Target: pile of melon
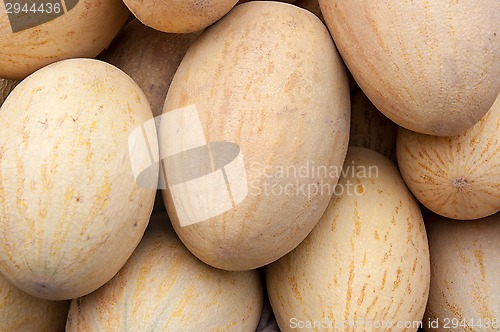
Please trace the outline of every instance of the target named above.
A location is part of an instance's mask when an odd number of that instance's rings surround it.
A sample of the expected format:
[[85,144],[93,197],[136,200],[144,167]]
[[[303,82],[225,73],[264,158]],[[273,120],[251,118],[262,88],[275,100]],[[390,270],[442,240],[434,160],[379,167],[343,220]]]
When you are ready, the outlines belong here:
[[239,1],[67,0],[60,3],[9,3],[0,5],[0,311],[0,331],[246,331],[251,332],[312,331],[500,331],[500,2],[496,0],[459,1],[381,1],[357,0]]

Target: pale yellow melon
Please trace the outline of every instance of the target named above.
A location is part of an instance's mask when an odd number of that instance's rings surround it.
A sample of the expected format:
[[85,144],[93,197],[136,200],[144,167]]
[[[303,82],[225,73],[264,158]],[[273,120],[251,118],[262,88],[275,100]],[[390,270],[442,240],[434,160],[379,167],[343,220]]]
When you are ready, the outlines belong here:
[[351,93],[351,121],[349,143],[350,146],[356,146],[368,148],[377,151],[393,161],[396,161],[396,138],[398,129],[397,125],[382,114],[377,109],[366,96],[361,89],[357,88]]
[[[41,67],[59,60],[78,57],[95,57],[109,44],[124,24],[130,14],[123,2],[119,0],[65,0],[61,1],[40,1],[32,2],[6,1],[0,5],[0,48],[2,55],[0,59],[0,77],[12,79],[22,79]],[[16,4],[20,4],[20,9]]]
[[150,103],[154,116],[158,116],[161,114],[167,91],[171,81],[184,55],[192,41],[196,38],[197,34],[193,33],[189,34],[177,34],[163,33],[150,28],[144,25],[138,20],[134,20],[126,26],[109,47],[98,58],[111,64],[119,68],[129,75],[141,88],[146,95]]
[[452,137],[439,137],[415,133],[401,128],[398,134],[397,143],[397,157],[399,166],[405,182],[416,197],[424,206],[436,213],[449,218],[466,220],[482,218],[500,211],[500,96],[484,118],[470,129],[460,135]]
[[426,222],[428,233],[431,258],[431,280],[429,298],[424,321],[425,331],[500,331],[500,285],[499,281],[500,269],[500,214],[496,214],[479,220],[469,221],[458,221],[435,215],[426,216]]
[[262,309],[263,301],[263,292],[260,273],[256,270],[239,272],[229,272],[213,268],[201,262],[186,249],[171,228],[165,222],[166,215],[160,220],[161,215],[156,215],[152,219],[149,227],[142,241],[127,263],[111,281],[97,291],[72,301],[65,331],[187,331],[242,331],[255,332]]
[[379,153],[365,148],[349,147],[344,167],[345,176],[339,181],[339,195],[333,198],[324,215],[309,236],[292,252],[268,266],[266,280],[269,297],[281,331],[416,331],[424,314],[429,288],[430,269],[428,243],[422,216],[417,202],[406,187],[394,164]]
[[70,303],[70,301],[54,301],[46,300],[34,297],[22,291],[13,285],[0,274],[0,331],[19,332],[30,332],[34,331],[45,332],[53,332],[64,331],[65,324]]
[[159,134],[161,158],[165,161],[163,170],[169,187],[163,193],[166,206],[176,232],[191,252],[209,265],[228,270],[246,270],[265,265],[281,257],[299,244],[313,228],[326,208],[338,180],[338,172],[344,161],[349,134],[350,104],[346,72],[327,29],[316,16],[305,10],[286,3],[254,1],[237,6],[224,18],[203,32],[189,48],[174,77],[167,95]]
[[206,0],[202,1],[194,0],[165,0],[161,1],[149,0],[124,0],[124,2],[131,12],[144,24],[152,28],[163,32],[174,33],[187,33],[200,31],[217,21],[230,11],[236,4],[238,0]]
[[[140,155],[133,153],[136,149],[130,149],[130,136],[133,131],[152,118],[151,110],[144,94],[133,80],[117,68],[98,60],[84,59],[72,59],[58,62],[41,69],[22,81],[10,94],[0,109],[0,122],[2,126],[0,133],[0,272],[16,286],[32,295],[49,299],[71,299],[94,291],[114,276],[130,256],[144,233],[153,205],[158,174],[158,167],[146,175],[152,188],[137,184],[133,167]],[[143,126],[143,132],[157,140],[154,126]],[[150,152],[153,158],[158,158],[158,147],[151,146]]]
[[443,0],[423,1],[404,0],[400,1],[345,0],[319,0],[322,13],[341,55],[356,81],[368,97],[379,110],[399,125],[413,131],[430,135],[447,136],[457,135],[470,128],[486,114],[500,91],[500,37],[499,24],[500,2],[496,0],[454,1]]

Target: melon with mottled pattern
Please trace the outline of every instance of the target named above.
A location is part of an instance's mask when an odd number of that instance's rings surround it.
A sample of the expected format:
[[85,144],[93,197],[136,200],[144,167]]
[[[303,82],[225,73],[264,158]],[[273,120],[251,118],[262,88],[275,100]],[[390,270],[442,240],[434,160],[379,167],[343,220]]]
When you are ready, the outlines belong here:
[[0,331],[17,332],[29,332],[33,331],[42,332],[63,332],[70,303],[69,301],[53,301],[37,298],[27,294],[16,287],[0,274]]
[[426,331],[468,331],[472,332],[481,331],[500,331],[500,285],[499,281],[500,265],[500,213],[491,216],[477,220],[469,221],[459,221],[432,214],[425,217],[428,232],[431,262],[431,283],[428,303],[425,315],[424,323],[439,320],[439,326],[426,326]]
[[[324,321],[328,331],[370,331],[369,322],[384,322],[393,326],[392,332],[406,330],[397,326],[398,322],[419,322],[423,317],[429,290],[430,268],[427,238],[422,216],[417,202],[406,187],[393,163],[379,153],[365,148],[349,147],[344,169],[345,175],[339,182],[338,193],[341,189],[345,192],[334,197],[320,221],[306,239],[289,254],[268,266],[266,279],[269,297],[281,331],[311,331],[307,328],[292,328],[308,322]],[[357,326],[342,325],[350,322],[359,322]],[[383,331],[388,329],[383,327],[372,330]]]
[[405,0],[399,1],[345,0],[319,0],[321,11],[338,49],[355,80],[368,97],[379,110],[398,125],[413,131],[430,135],[445,136],[457,135],[470,128],[486,114],[500,91],[500,33],[499,26],[500,0],[453,1],[445,0],[421,1]]
[[[342,61],[324,24],[312,13],[287,3],[266,1],[251,1],[235,7],[229,14],[206,30],[191,44],[173,79],[165,101],[162,117],[167,118],[187,113],[186,107],[195,105],[195,121],[181,122],[168,133],[159,132],[160,147],[161,151],[187,149],[193,144],[185,138],[195,129],[193,122],[197,121],[206,142],[230,142],[238,147],[243,160],[239,175],[232,177],[232,189],[238,188],[246,194],[237,204],[229,202],[226,209],[219,209],[215,214],[205,215],[189,225],[179,217],[191,209],[196,211],[207,206],[215,210],[223,205],[225,196],[211,193],[224,185],[214,187],[210,177],[199,177],[198,188],[211,188],[205,196],[191,189],[185,191],[184,201],[180,203],[169,188],[163,191],[165,204],[173,225],[183,242],[194,255],[209,265],[228,270],[249,270],[268,264],[289,252],[303,240],[318,221],[328,204],[338,180],[338,174],[334,172],[284,176],[277,173],[284,168],[294,170],[307,167],[341,169],[346,154],[349,134],[350,104],[347,75]],[[187,165],[178,169],[175,177],[189,178],[191,170]],[[175,173],[167,170],[167,180]]]
[[255,332],[258,324],[263,304],[263,292],[260,271],[229,272],[213,268],[201,262],[188,251],[177,237],[172,228],[165,223],[166,216],[160,214],[153,217],[142,241],[127,263],[111,281],[92,294],[73,300],[68,317],[66,331],[191,331],[195,332],[228,331]]
[[[20,80],[46,65],[65,59],[80,57],[94,58],[110,43],[125,23],[130,14],[123,2],[119,0],[70,0],[66,1],[34,1],[27,2],[5,1],[5,7],[2,2],[0,13],[0,78]],[[14,4],[10,9],[11,13],[7,15],[5,11],[9,10],[8,4]],[[21,10],[16,10],[16,4],[21,4]],[[24,9],[23,4],[28,4],[28,10]],[[37,7],[34,13],[32,5]]]
[[[72,59],[55,63],[41,69],[22,81],[10,94],[0,109],[0,122],[2,126],[0,133],[0,272],[13,284],[31,295],[54,300],[71,299],[94,291],[114,276],[130,256],[142,237],[152,211],[159,170],[146,174],[154,185],[151,189],[137,184],[132,167],[133,156],[129,151],[129,139],[131,132],[153,118],[149,104],[144,94],[133,80],[114,66],[93,59]],[[156,140],[155,126],[144,131]],[[158,158],[158,148],[151,145],[151,156]]]
[[200,31],[219,20],[225,15],[237,4],[238,0],[206,0],[202,1],[194,0],[183,0],[185,1],[171,0],[158,1],[152,0],[125,0],[124,2],[132,13],[144,24],[158,31],[170,33],[187,33]]
[[397,157],[400,170],[407,185],[419,201],[429,209],[438,214],[449,218],[466,220],[482,218],[500,211],[500,95],[484,118],[470,129],[460,135],[452,137],[439,137],[415,133],[401,128],[398,133],[397,144]]

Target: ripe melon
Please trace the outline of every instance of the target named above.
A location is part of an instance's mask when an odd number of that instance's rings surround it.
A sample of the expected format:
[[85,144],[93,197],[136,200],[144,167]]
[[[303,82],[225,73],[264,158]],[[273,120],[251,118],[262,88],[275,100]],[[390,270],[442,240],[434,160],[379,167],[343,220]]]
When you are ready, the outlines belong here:
[[278,2],[255,1],[239,5],[221,20],[203,32],[190,47],[180,65],[170,86],[163,111],[159,136],[161,158],[165,160],[164,170],[168,187],[163,193],[166,207],[175,229],[183,242],[193,254],[209,265],[228,270],[245,270],[260,267],[281,257],[299,244],[313,228],[326,208],[338,180],[338,173],[344,160],[349,136],[350,105],[347,75],[342,61],[326,28],[314,14],[290,4]]
[[127,263],[112,280],[92,294],[73,300],[69,312],[66,331],[191,331],[242,331],[255,332],[261,314],[263,302],[263,292],[260,273],[256,270],[239,272],[229,272],[213,268],[201,262],[188,251],[180,241],[171,227],[165,221],[161,214],[153,217],[142,241]]
[[271,304],[282,332],[298,330],[305,331],[318,330],[333,331],[415,331],[424,315],[429,289],[430,269],[428,243],[422,216],[417,202],[406,187],[397,169],[392,162],[377,152],[364,148],[350,146],[344,166],[344,175],[337,186],[344,188],[344,192],[334,197],[318,224],[304,241],[287,255],[267,267],[267,288]]
[[238,0],[205,0],[203,1],[189,0],[180,1],[176,0],[165,0],[161,1],[149,0],[124,0],[124,2],[132,13],[144,24],[156,30],[169,33],[187,33],[200,31],[217,21],[230,11],[236,4]]
[[499,26],[500,0],[453,1],[443,0],[421,1],[406,0],[396,1],[350,0],[319,0],[321,11],[343,59],[358,84],[372,102],[382,113],[402,127],[420,133],[439,136],[455,136],[470,128],[484,116],[500,92],[500,36]]
[[[117,68],[98,60],[84,59],[72,59],[58,62],[45,67],[26,78],[12,91],[0,109],[0,122],[2,126],[0,133],[0,272],[12,283],[29,294],[43,298],[57,300],[74,298],[94,291],[114,276],[125,263],[143,235],[153,207],[159,166],[142,176],[155,186],[149,188],[138,184],[133,169],[143,156],[132,152],[141,151],[134,148],[135,141],[130,139],[132,132],[138,128],[157,141],[155,127],[142,124],[152,120],[151,109],[144,94],[133,80]],[[150,146],[151,157],[158,159],[158,146]]]
[[449,218],[466,220],[482,218],[500,211],[500,94],[489,112],[474,126],[462,134],[451,137],[440,137],[420,134],[401,128],[397,138],[397,159],[404,180],[417,199],[426,207],[436,213]]
[[17,332],[27,331],[52,332],[64,331],[70,301],[53,301],[41,299],[27,294],[10,283],[7,279],[0,275],[0,331]]
[[[499,281],[500,269],[500,213],[488,217],[472,221],[458,221],[435,215],[426,216],[426,223],[428,232],[431,262],[431,280],[429,298],[424,321],[427,331],[498,331],[500,327],[500,285]],[[431,324],[438,320],[439,324]]]
[[[119,0],[65,0],[61,1],[5,1],[0,12],[0,48],[2,55],[0,59],[0,77],[10,79],[20,80],[42,67],[60,60],[78,57],[95,57],[108,45],[125,23],[130,14],[123,2]],[[21,4],[20,9],[15,4]],[[28,8],[23,8],[25,3]]]

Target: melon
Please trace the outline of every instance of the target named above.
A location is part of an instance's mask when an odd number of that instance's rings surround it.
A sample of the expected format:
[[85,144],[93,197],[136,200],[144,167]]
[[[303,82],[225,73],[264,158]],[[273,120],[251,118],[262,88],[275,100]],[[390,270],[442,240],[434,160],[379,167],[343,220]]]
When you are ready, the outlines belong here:
[[112,278],[125,263],[141,239],[152,211],[158,178],[158,165],[147,168],[150,158],[158,158],[158,146],[150,145],[148,150],[141,148],[142,135],[152,138],[150,142],[158,142],[151,110],[145,95],[131,78],[115,67],[101,61],[89,59],[71,59],[54,63],[35,72],[15,87],[0,109],[0,122],[2,126],[0,133],[0,272],[17,287],[34,296],[54,300],[70,299],[90,293]]
[[432,214],[425,217],[428,232],[431,262],[431,281],[428,305],[425,314],[424,325],[427,331],[498,331],[500,326],[500,285],[498,277],[500,273],[500,258],[498,254],[500,250],[500,213],[478,220],[468,221],[459,221]]
[[430,210],[438,214],[449,218],[466,220],[483,218],[500,211],[500,96],[486,115],[474,126],[460,135],[449,137],[441,137],[421,134],[400,128],[397,139],[397,159],[404,180],[417,199]]
[[53,301],[41,299],[27,294],[10,283],[7,279],[0,275],[0,331],[19,332],[26,331],[53,332],[64,331],[68,310],[70,305],[70,301]]
[[194,255],[209,265],[228,270],[249,270],[268,264],[290,251],[303,240],[319,220],[333,194],[346,153],[349,134],[350,106],[348,81],[343,63],[326,28],[314,14],[290,4],[278,2],[255,1],[236,6],[229,14],[206,30],[191,44],[172,81],[167,95],[159,128],[160,156],[163,161],[161,179],[165,179],[164,200],[174,228],[183,242]]
[[500,2],[496,0],[456,1],[441,0],[425,1],[404,0],[400,1],[344,0],[318,0],[322,13],[338,49],[355,80],[377,109],[397,124],[412,131],[435,136],[455,136],[470,128],[486,114],[500,91],[500,38],[499,24]]
[[[10,79],[20,80],[42,67],[60,60],[79,57],[85,57],[92,58],[98,55],[113,39],[125,23],[130,14],[123,2],[119,0],[65,0],[61,1],[24,2],[12,1],[6,1],[0,13],[0,48],[2,52],[0,59],[0,77]],[[17,8],[17,4],[21,4],[21,8]],[[23,3],[28,6],[25,10]]]
[[263,302],[262,280],[259,271],[228,272],[211,267],[201,262],[188,251],[180,241],[171,227],[164,222],[165,214],[154,215],[143,239],[127,263],[112,280],[95,292],[73,300],[70,308],[66,327],[66,331],[205,331],[242,331],[255,332],[260,318]]
[[238,0],[207,0],[203,1],[189,0],[180,1],[176,0],[166,0],[162,1],[148,0],[124,0],[124,2],[131,12],[144,24],[156,30],[169,33],[187,33],[200,31],[217,21],[229,12],[236,4]]
[[344,174],[338,185],[342,189],[331,201],[324,215],[310,234],[298,247],[282,258],[267,267],[266,282],[271,304],[281,331],[388,331],[417,331],[423,317],[429,291],[430,269],[428,241],[422,216],[417,202],[406,187],[397,169],[391,161],[377,152],[362,147],[349,147],[344,167]]

